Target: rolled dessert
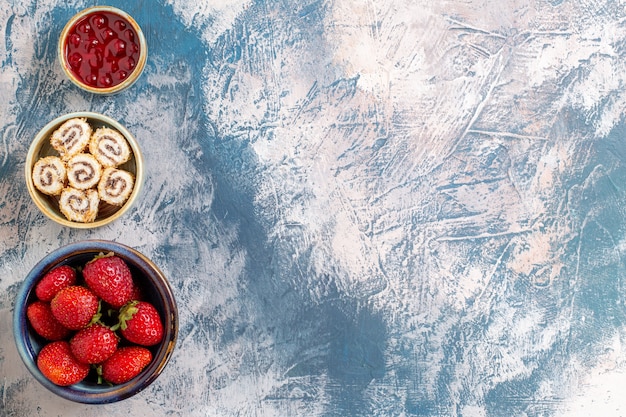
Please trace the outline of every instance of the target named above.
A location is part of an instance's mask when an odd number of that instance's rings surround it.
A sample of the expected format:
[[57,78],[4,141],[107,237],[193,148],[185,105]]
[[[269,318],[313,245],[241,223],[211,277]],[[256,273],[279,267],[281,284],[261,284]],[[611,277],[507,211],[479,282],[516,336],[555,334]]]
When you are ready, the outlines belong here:
[[80,153],[71,157],[67,162],[67,174],[69,185],[74,188],[81,190],[84,190],[96,187],[101,177],[102,172],[102,168],[99,162],[93,155],[86,153]]
[[96,157],[103,167],[116,167],[128,161],[131,156],[131,150],[126,138],[116,130],[106,127],[102,127],[97,129],[92,135],[89,144],[89,152]]
[[134,178],[133,174],[127,171],[115,168],[105,168],[98,186],[98,194],[101,200],[106,202],[112,205],[119,206],[123,205],[125,201],[129,198],[134,186]]
[[67,178],[67,172],[66,167],[62,160],[56,156],[50,156],[39,159],[32,168],[32,178],[34,186],[40,191],[47,195],[59,195],[65,186]]
[[66,187],[62,192],[59,201],[59,209],[68,220],[85,223],[92,222],[96,219],[99,203],[98,192],[94,189],[84,190],[80,190],[70,187]]
[[92,128],[85,118],[72,118],[63,123],[58,129],[53,132],[50,141],[52,147],[60,154],[61,158],[65,160],[74,155],[83,152],[88,146],[92,133]]

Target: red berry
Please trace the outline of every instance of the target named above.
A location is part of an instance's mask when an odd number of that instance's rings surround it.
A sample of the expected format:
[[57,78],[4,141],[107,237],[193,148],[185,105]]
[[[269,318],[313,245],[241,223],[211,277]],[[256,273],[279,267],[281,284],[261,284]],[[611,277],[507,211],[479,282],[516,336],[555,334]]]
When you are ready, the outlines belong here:
[[108,20],[104,15],[100,14],[97,14],[93,16],[91,20],[93,25],[100,29],[106,26]]
[[137,376],[152,360],[152,354],[147,348],[139,346],[128,346],[120,348],[108,359],[101,365],[100,373],[103,378],[107,381],[114,384],[121,384],[126,382]]
[[47,340],[54,341],[63,339],[69,336],[71,330],[62,325],[52,314],[51,309],[49,304],[43,301],[37,300],[28,305],[26,312],[27,317],[31,325],[35,332]]
[[124,32],[125,37],[131,42],[134,42],[135,40],[135,33],[133,30],[129,29]]
[[97,257],[85,265],[83,272],[83,276],[87,285],[96,295],[116,309],[118,309],[131,300],[134,285],[130,269],[123,259],[110,253],[110,254]]
[[106,87],[108,87],[112,85],[113,84],[113,80],[110,75],[111,74],[104,74],[100,79],[100,84]]
[[62,265],[51,270],[42,277],[35,287],[35,295],[41,300],[49,303],[62,288],[75,284],[77,276],[76,271],[71,267],[67,265]]
[[77,332],[70,340],[70,346],[72,353],[76,359],[83,363],[92,364],[100,363],[106,360],[116,351],[118,344],[118,337],[111,329],[101,324],[96,323]]
[[68,60],[70,65],[73,69],[79,69],[82,63],[83,59],[83,58],[79,53],[75,53],[70,56],[69,56]]
[[158,312],[152,304],[144,301],[132,301],[121,309],[119,315],[119,326],[121,334],[129,341],[136,344],[144,346],[152,346],[157,344],[163,339],[163,325]]
[[128,71],[132,71],[135,67],[136,65],[136,61],[131,57],[124,57],[126,58],[121,58],[119,61],[119,67],[124,70]]
[[131,300],[136,301],[140,301],[144,299],[143,291],[142,290],[140,286],[135,284],[133,287],[133,291],[131,296]]
[[52,313],[57,320],[66,327],[73,330],[77,330],[85,327],[93,321],[98,320],[99,301],[97,296],[87,288],[82,286],[68,286],[59,291],[52,301],[50,305]]
[[72,46],[77,47],[79,46],[81,42],[81,36],[75,33],[70,36],[68,42],[72,44]]
[[111,28],[105,28],[100,34],[105,42],[106,42],[115,37],[116,34],[115,33]]
[[119,31],[123,31],[127,26],[125,22],[121,20],[117,20],[115,23],[115,28]]
[[90,369],[90,365],[81,363],[72,355],[68,341],[55,341],[44,346],[39,353],[37,359],[37,365],[42,374],[56,385],[65,386],[76,384],[86,378]]
[[77,28],[77,32],[88,34],[92,31],[91,26],[87,23],[83,23]]
[[90,73],[92,74],[88,74],[85,78],[85,82],[91,85],[95,86],[98,78],[96,74]]
[[120,57],[125,56],[127,44],[121,39],[115,39],[113,40],[107,44],[107,50],[110,55],[111,56],[116,57]]

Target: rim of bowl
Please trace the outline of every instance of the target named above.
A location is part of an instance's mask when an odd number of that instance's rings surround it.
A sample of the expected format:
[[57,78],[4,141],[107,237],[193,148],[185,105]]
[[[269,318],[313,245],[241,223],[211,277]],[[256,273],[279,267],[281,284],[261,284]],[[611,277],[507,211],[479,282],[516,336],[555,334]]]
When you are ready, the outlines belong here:
[[[28,191],[32,199],[40,210],[50,219],[62,225],[74,228],[85,229],[100,227],[115,221],[124,214],[135,202],[143,186],[144,166],[143,157],[135,137],[119,122],[102,114],[94,112],[73,112],[58,117],[46,124],[37,134],[32,142],[27,155],[25,165],[25,177]],[[49,204],[43,193],[35,188],[32,178],[32,168],[39,158],[39,153],[45,141],[49,140],[50,132],[66,121],[73,118],[81,118],[94,119],[100,122],[110,125],[121,133],[127,140],[131,148],[135,162],[135,181],[133,189],[128,199],[119,209],[109,216],[93,222],[85,223],[76,222],[66,219],[60,211]]]
[[[76,402],[88,404],[102,404],[120,401],[137,394],[149,386],[161,373],[171,358],[178,337],[178,310],[171,286],[161,270],[149,259],[135,249],[117,242],[102,240],[85,240],[63,246],[49,253],[36,264],[26,276],[17,294],[13,318],[13,333],[18,352],[24,364],[37,381],[50,391],[66,399]],[[105,251],[112,251],[127,261],[132,258],[132,267],[141,271],[150,269],[158,279],[159,285],[153,286],[161,303],[170,305],[172,312],[168,315],[164,313],[164,334],[163,345],[158,348],[151,363],[136,377],[126,383],[112,386],[102,385],[85,385],[81,383],[64,387],[56,385],[46,378],[39,370],[36,364],[37,353],[30,338],[26,312],[27,302],[32,296],[35,284],[40,277],[54,267],[67,263],[68,256],[85,255]]]
[[[66,24],[60,34],[58,42],[57,51],[58,59],[65,75],[77,86],[84,90],[95,94],[110,95],[117,93],[132,86],[140,77],[146,64],[148,52],[146,39],[140,26],[130,14],[118,8],[111,6],[91,6],[80,11],[71,18]],[[110,87],[99,88],[90,86],[80,81],[68,67],[65,57],[65,41],[69,32],[77,21],[94,12],[107,12],[119,15],[130,23],[137,34],[140,48],[140,52],[137,64],[127,79],[117,85]]]

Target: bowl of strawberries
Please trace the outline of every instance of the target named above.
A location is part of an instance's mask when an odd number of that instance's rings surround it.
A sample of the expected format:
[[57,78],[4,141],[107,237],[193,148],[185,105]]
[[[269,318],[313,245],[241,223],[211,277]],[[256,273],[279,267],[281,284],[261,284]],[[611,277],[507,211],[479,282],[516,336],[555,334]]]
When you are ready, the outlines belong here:
[[26,277],[17,295],[14,312],[13,327],[16,345],[21,358],[32,375],[45,387],[63,398],[80,403],[97,404],[116,402],[137,394],[151,384],[161,373],[172,355],[178,332],[178,318],[176,302],[171,288],[165,276],[153,262],[135,249],[116,242],[101,240],[86,240],[64,246],[50,253],[35,265]]

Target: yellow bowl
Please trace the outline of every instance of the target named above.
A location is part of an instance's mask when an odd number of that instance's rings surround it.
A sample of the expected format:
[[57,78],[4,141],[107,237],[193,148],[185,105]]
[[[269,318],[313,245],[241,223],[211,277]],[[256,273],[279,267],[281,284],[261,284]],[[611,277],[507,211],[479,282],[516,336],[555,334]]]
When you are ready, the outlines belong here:
[[[62,225],[74,228],[86,229],[99,227],[110,223],[121,217],[135,202],[143,185],[144,169],[143,158],[138,143],[132,134],[120,123],[102,114],[90,112],[76,112],[61,116],[51,121],[38,132],[31,145],[26,158],[25,169],[25,179],[30,196],[39,209],[49,218]],[[61,126],[64,122],[74,118],[85,118],[94,130],[100,127],[108,127],[118,131],[127,141],[131,149],[131,159],[118,167],[135,175],[135,181],[133,189],[129,197],[122,206],[114,206],[104,202],[100,203],[96,221],[83,223],[68,220],[59,209],[59,196],[50,196],[41,192],[35,187],[32,176],[32,171],[35,164],[39,159],[48,156],[59,156],[58,152],[52,147],[50,140],[53,132]]]
[[[127,13],[117,8],[109,6],[94,6],[85,9],[76,14],[67,22],[59,37],[57,52],[60,64],[67,77],[76,85],[86,91],[96,94],[108,95],[117,93],[129,87],[136,82],[143,71],[147,58],[147,43],[140,27],[134,19]],[[117,48],[109,42],[120,40],[124,44],[122,48]],[[124,29],[119,28],[116,22],[123,22]],[[112,68],[109,63],[116,60],[116,67]],[[130,57],[134,66],[127,66]],[[101,82],[107,77],[111,84]],[[138,46],[138,52],[132,51],[133,46]],[[88,82],[88,77],[94,77],[93,82]],[[132,37],[125,36],[128,30]],[[74,53],[78,58],[72,60]],[[71,43],[72,38],[77,41]],[[121,78],[123,71],[125,78]],[[83,30],[86,26],[90,29]],[[93,68],[98,68],[96,73]],[[104,19],[97,21],[93,19]]]

